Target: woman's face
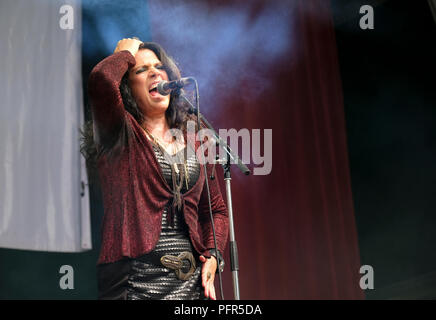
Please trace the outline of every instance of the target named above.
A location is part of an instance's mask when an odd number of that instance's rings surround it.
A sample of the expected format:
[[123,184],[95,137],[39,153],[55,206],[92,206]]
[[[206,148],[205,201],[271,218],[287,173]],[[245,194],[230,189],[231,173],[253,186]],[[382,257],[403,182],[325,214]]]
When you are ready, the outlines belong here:
[[135,54],[136,63],[134,67],[130,69],[129,76],[129,82],[133,97],[135,98],[139,108],[143,111],[144,115],[149,117],[158,116],[165,112],[169,105],[170,95],[164,96],[158,93],[156,87],[159,82],[163,80],[168,80],[168,76],[161,63],[154,52],[148,49],[141,49]]

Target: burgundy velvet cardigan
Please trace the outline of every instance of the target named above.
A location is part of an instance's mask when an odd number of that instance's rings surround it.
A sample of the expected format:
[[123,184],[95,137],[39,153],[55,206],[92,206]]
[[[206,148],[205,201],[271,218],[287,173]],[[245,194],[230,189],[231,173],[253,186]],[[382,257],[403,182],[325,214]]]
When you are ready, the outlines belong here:
[[[102,223],[102,241],[100,255],[97,264],[114,262],[126,257],[134,258],[149,252],[154,248],[160,237],[162,213],[165,206],[172,202],[173,196],[172,190],[165,180],[151,145],[143,130],[131,114],[125,110],[119,89],[120,82],[125,72],[135,65],[135,58],[127,51],[121,51],[106,58],[96,65],[90,74],[88,88],[94,124],[94,140],[100,153],[97,162],[103,197],[104,215]],[[194,249],[200,254],[210,257],[207,250],[215,247],[211,226],[207,192],[203,165],[197,183],[182,196],[183,214],[189,229],[189,233]],[[216,233],[218,250],[224,252],[228,234],[228,214],[217,179],[209,180],[212,166],[208,163],[207,168],[211,198],[212,210]]]

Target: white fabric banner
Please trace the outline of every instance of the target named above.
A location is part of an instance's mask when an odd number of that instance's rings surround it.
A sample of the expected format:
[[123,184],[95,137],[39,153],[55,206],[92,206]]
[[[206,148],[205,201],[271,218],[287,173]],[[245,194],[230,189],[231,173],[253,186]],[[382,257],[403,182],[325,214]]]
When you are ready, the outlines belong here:
[[0,5],[0,147],[0,247],[19,249],[66,252],[76,252],[91,249],[90,209],[85,164],[80,152],[79,129],[83,122],[83,105],[81,67],[81,20],[80,3],[69,0],[1,0]]

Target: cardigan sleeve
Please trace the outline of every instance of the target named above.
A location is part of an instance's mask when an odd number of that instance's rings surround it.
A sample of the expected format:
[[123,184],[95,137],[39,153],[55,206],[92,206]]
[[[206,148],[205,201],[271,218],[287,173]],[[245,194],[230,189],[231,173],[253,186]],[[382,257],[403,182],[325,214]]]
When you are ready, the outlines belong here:
[[[222,196],[218,180],[217,172],[213,181],[210,177],[212,170],[212,164],[207,164],[207,176],[210,192],[212,213],[215,229],[217,244],[217,249],[223,254],[227,243],[229,222],[228,221],[228,211]],[[206,183],[205,182],[200,199],[199,206],[199,220],[202,231],[203,242],[206,248],[210,249],[215,248],[213,236],[212,225],[210,220],[209,205]]]
[[125,111],[119,88],[122,78],[128,69],[134,66],[136,63],[135,59],[129,51],[125,50],[111,55],[100,62],[94,67],[89,77],[88,86],[88,91],[91,104],[91,108],[94,125],[94,138],[97,145],[105,147],[113,145],[117,139],[123,126],[125,120],[124,115]]

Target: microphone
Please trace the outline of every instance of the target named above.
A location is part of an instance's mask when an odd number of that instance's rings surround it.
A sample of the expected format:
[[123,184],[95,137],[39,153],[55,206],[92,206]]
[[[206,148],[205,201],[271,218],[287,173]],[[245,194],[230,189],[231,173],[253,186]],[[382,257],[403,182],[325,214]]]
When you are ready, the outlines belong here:
[[190,77],[185,77],[187,78],[182,78],[178,80],[168,81],[162,81],[158,83],[157,87],[157,91],[162,95],[168,95],[172,90],[177,89],[183,88],[185,86],[193,82],[195,80],[194,79]]

